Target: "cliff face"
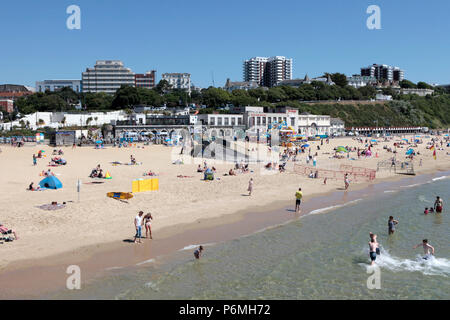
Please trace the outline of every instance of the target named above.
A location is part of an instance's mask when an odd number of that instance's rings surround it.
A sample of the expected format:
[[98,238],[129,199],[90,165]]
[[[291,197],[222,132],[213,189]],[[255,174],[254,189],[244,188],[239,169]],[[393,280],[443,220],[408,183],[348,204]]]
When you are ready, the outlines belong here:
[[299,104],[299,108],[302,112],[306,111],[315,114],[323,114],[338,117],[345,121],[345,126],[373,126],[378,121],[378,126],[401,126],[406,125],[417,126],[421,126],[433,128],[446,128],[450,127],[450,95],[444,95],[433,97],[412,97],[412,99],[397,100],[388,102],[372,103],[357,102],[351,103],[347,102],[303,104]]

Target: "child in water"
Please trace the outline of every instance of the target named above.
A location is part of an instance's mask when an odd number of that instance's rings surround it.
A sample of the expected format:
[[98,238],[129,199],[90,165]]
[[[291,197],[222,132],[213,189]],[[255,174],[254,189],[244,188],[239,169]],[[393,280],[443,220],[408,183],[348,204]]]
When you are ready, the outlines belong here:
[[424,211],[424,213],[426,216],[429,212],[428,207],[426,207]]

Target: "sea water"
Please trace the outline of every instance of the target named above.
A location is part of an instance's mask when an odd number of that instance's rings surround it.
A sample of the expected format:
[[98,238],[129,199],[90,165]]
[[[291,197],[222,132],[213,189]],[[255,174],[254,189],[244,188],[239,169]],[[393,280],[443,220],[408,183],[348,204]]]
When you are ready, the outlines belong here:
[[[58,292],[48,298],[69,299],[382,299],[450,299],[450,178],[440,177],[421,184],[401,186],[393,190],[387,190],[341,206],[316,210],[298,220],[233,240],[207,246],[203,257],[198,261],[194,259],[192,252],[197,245],[185,248],[159,261],[152,259],[138,268],[126,271],[114,270],[107,276],[92,280],[80,290]],[[369,263],[368,250],[369,232],[377,233],[382,255],[377,257],[376,263],[380,268],[380,289],[369,289],[367,285]],[[437,194],[444,199],[444,213],[423,215],[424,207],[432,207]],[[435,249],[435,258],[423,260],[424,253],[422,247],[413,250],[414,245],[421,243],[425,237]],[[391,214],[399,223],[393,236],[388,234],[388,218]]]

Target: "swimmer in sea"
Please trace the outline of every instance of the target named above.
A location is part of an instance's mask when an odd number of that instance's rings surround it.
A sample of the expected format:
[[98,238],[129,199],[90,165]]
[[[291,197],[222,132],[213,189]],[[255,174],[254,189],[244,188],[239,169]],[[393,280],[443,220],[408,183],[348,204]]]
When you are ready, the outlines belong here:
[[434,255],[435,250],[434,247],[428,244],[428,240],[426,239],[425,239],[421,242],[423,243],[418,244],[412,248],[415,249],[420,246],[422,246],[424,250],[425,256],[422,258],[426,260],[432,255]]
[[371,239],[369,243],[369,256],[371,260],[371,265],[374,265],[375,263],[376,258],[377,254],[378,244],[375,239],[376,239],[375,237]]
[[395,225],[399,224],[397,220],[394,220],[393,216],[390,216],[388,222],[388,231],[389,235],[393,234],[395,231]]
[[434,206],[434,208],[436,212],[437,213],[441,213],[443,208],[443,200],[438,196],[437,195],[436,200]]
[[196,259],[200,259],[201,256],[203,251],[203,246],[199,246],[199,248],[198,249],[194,251],[194,256]]
[[380,255],[380,250],[379,245],[377,241],[377,235],[372,233],[373,232],[369,232],[370,240],[374,240],[377,244],[376,250],[375,250],[377,255]]

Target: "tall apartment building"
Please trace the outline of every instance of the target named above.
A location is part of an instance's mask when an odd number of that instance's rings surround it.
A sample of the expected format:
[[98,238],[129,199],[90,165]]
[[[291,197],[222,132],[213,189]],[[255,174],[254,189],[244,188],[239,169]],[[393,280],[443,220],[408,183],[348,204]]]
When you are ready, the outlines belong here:
[[153,88],[157,85],[155,84],[156,76],[156,70],[151,70],[153,71],[149,71],[144,74],[135,74],[135,87],[141,87],[149,89]]
[[92,93],[103,92],[113,94],[123,85],[135,86],[135,75],[129,68],[125,68],[122,61],[116,60],[98,60],[93,68],[87,68],[85,72],[82,73],[83,92],[94,92]]
[[186,90],[189,94],[190,96],[191,90],[191,85],[190,74],[188,73],[166,73],[162,74],[162,80],[166,80],[171,85],[172,89],[177,89]]
[[257,83],[261,86],[271,87],[276,86],[280,81],[292,79],[292,59],[281,56],[276,56],[272,57],[254,57],[248,60],[245,60],[243,64],[243,75],[244,81],[252,81]]
[[388,65],[374,64],[371,66],[361,68],[361,76],[374,77],[379,81],[385,80],[390,81],[402,81],[404,78],[404,71],[397,67],[393,67]]
[[82,91],[81,84],[81,80],[45,80],[43,81],[37,81],[36,84],[36,91],[38,92],[53,91],[51,92],[56,91],[61,89],[65,87],[70,87],[73,91],[78,92],[78,93]]

